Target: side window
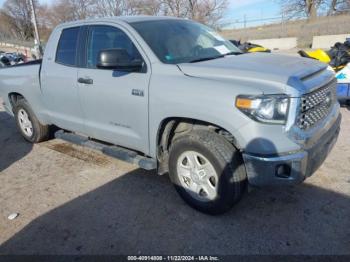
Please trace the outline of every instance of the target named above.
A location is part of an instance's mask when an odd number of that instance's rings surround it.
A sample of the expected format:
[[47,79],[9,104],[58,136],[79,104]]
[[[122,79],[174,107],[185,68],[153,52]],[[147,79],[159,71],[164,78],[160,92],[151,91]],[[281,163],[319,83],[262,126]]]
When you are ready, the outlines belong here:
[[80,27],[73,27],[75,28],[71,28],[65,29],[63,30],[58,44],[56,55],[56,62],[62,64],[72,66],[76,66],[77,47],[79,31]]
[[121,30],[117,28],[110,26],[90,26],[89,38],[87,48],[87,68],[96,68],[97,63],[98,59],[98,55],[101,50],[110,49],[122,48],[126,50],[132,59],[143,59],[135,46],[128,36]]

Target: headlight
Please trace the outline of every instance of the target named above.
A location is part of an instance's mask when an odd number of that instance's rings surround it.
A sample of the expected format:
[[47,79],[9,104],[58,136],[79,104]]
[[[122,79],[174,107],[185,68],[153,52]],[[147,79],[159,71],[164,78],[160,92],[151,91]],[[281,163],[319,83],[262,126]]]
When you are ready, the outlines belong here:
[[244,113],[256,121],[273,124],[284,124],[286,123],[289,106],[289,100],[288,96],[284,95],[269,95],[255,96],[239,95],[236,100],[236,107]]

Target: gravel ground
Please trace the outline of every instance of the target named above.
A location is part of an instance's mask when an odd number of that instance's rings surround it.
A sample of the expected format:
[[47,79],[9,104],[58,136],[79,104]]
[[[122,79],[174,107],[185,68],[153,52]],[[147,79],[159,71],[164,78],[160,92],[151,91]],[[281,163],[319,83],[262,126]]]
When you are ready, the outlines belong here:
[[[59,140],[53,140],[33,146],[25,142],[15,128],[14,120],[2,111],[0,106],[0,254],[178,254],[350,254],[350,110],[342,108],[343,119],[340,137],[334,149],[320,170],[303,184],[293,187],[254,189],[227,214],[215,217],[205,215],[197,212],[189,207],[178,197],[167,176],[158,176],[153,172],[146,172],[136,167],[83,148],[71,145]],[[18,218],[11,221],[7,219],[9,214],[19,212]]]

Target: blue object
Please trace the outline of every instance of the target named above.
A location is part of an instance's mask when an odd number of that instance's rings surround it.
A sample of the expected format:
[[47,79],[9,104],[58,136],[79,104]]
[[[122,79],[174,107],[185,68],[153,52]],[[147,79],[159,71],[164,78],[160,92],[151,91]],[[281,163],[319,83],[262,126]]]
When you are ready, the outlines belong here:
[[337,86],[337,95],[338,99],[342,100],[346,99],[344,100],[350,100],[350,84],[346,83],[338,83]]
[[343,73],[340,74],[336,76],[338,77],[335,77],[339,80],[343,80],[347,78],[347,75]]

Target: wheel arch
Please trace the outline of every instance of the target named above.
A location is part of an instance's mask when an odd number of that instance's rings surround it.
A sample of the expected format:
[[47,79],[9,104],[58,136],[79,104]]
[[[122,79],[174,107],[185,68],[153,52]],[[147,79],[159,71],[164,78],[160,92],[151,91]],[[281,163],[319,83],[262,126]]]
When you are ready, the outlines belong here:
[[209,122],[197,119],[184,117],[168,117],[161,121],[158,127],[156,139],[156,155],[158,163],[158,173],[163,174],[168,172],[168,163],[169,151],[171,144],[172,140],[178,136],[185,134],[195,129],[203,129],[210,130],[222,136],[226,139],[236,148],[240,150],[239,144],[233,134],[226,129],[219,125]]
[[7,97],[4,96],[5,101],[8,107],[9,113],[11,110],[13,114],[14,107],[17,102],[19,99],[23,99],[27,101],[27,102],[31,107],[41,124],[46,125],[52,125],[52,123],[47,111],[43,105],[43,101],[41,97],[36,96],[29,93],[24,94],[24,92],[12,91],[8,93]]
[[17,92],[12,92],[8,94],[8,98],[11,106],[12,111],[16,103],[19,99],[25,99],[25,97],[21,94]]

